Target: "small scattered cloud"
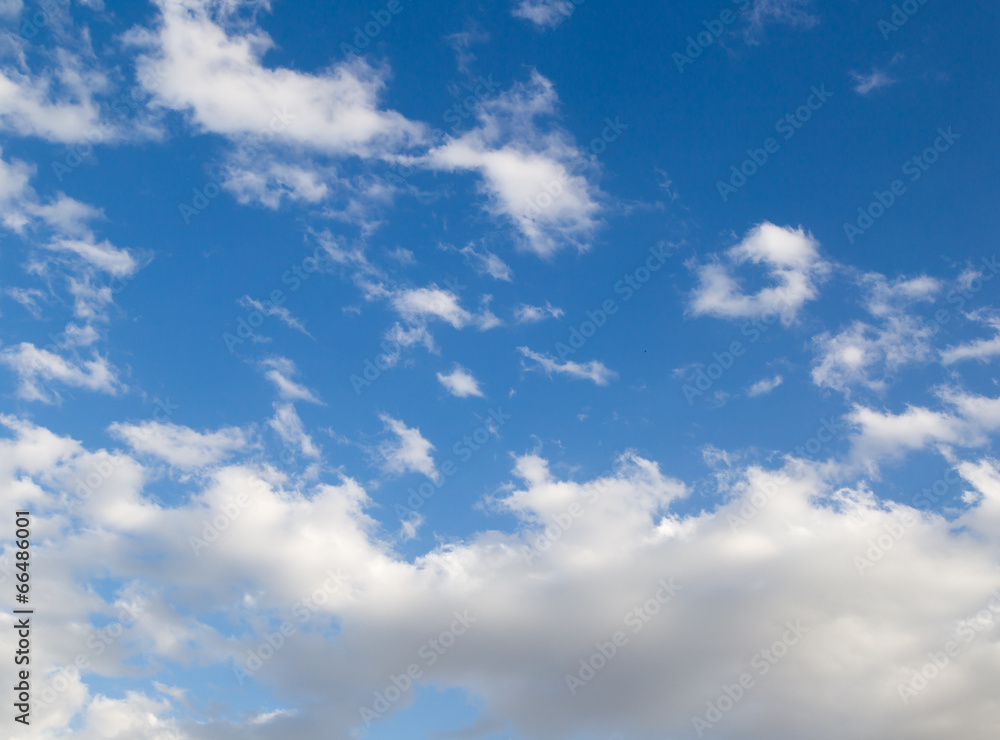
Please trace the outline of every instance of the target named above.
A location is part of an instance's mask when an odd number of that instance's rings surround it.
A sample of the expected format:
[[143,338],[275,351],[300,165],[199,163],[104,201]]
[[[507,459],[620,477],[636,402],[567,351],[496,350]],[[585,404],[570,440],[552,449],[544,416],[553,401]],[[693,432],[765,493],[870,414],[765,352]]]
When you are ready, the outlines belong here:
[[747,391],[748,396],[754,397],[768,394],[782,384],[784,380],[780,374],[771,378],[766,378],[756,382]]
[[600,386],[608,385],[609,381],[617,377],[617,373],[605,366],[602,362],[595,360],[584,363],[579,363],[569,360],[562,362],[548,354],[542,354],[531,351],[528,347],[519,347],[518,349],[524,357],[535,362],[537,367],[541,369],[550,376],[554,373],[567,375],[574,378],[589,380]]
[[569,0],[520,0],[513,10],[512,15],[517,18],[530,22],[540,29],[550,29],[558,27],[574,13],[574,3]]
[[[793,323],[804,304],[818,297],[820,283],[831,270],[831,265],[820,257],[816,239],[801,228],[781,227],[765,222],[750,230],[741,242],[727,251],[724,259],[695,267],[699,281],[691,297],[688,310],[695,316],[706,315],[729,319],[757,318],[770,314],[779,316],[785,326]],[[774,285],[760,289],[757,293],[747,294],[734,274],[734,269],[748,263],[765,267]]]
[[216,464],[247,445],[247,439],[242,430],[236,427],[227,427],[214,432],[199,432],[185,426],[155,421],[148,421],[140,424],[114,423],[107,430],[114,436],[127,443],[135,452],[153,455],[178,468],[199,468]]
[[553,307],[550,302],[546,302],[545,306],[536,306],[522,303],[515,310],[515,319],[517,323],[536,323],[549,318],[561,318],[564,314],[563,308]]
[[400,475],[409,472],[421,473],[433,481],[441,480],[431,453],[436,448],[421,435],[419,428],[409,428],[401,421],[386,414],[380,414],[379,418],[386,425],[387,431],[393,435],[394,439],[381,443],[377,449],[377,455],[385,471],[394,475]]
[[460,398],[473,396],[484,397],[478,382],[474,376],[464,368],[456,364],[451,372],[448,374],[437,373],[437,378],[448,391],[453,395]]

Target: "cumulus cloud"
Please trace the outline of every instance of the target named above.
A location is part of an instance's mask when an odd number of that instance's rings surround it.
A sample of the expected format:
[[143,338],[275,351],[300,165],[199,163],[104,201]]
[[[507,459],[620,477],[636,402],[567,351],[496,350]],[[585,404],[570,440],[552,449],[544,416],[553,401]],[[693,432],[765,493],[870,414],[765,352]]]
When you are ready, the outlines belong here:
[[[750,230],[741,242],[724,253],[726,259],[695,267],[699,282],[690,298],[689,309],[694,316],[707,315],[729,319],[754,318],[776,313],[785,325],[792,324],[804,304],[817,298],[819,283],[830,273],[831,265],[820,257],[818,242],[801,228],[779,227],[767,221]],[[732,270],[748,263],[764,267],[775,285],[764,288],[753,294],[746,294]]]
[[476,111],[478,126],[432,149],[420,162],[428,168],[452,172],[472,171],[483,177],[482,187],[489,200],[488,208],[495,215],[510,221],[522,235],[524,247],[542,257],[549,258],[565,246],[585,250],[598,226],[600,192],[583,173],[591,166],[563,129],[543,123],[554,117],[558,100],[551,82],[533,70],[529,82],[519,84],[497,98],[483,101]]
[[[87,588],[92,578],[113,578],[146,595],[148,604],[127,634],[62,693],[46,716],[85,728],[88,740],[109,722],[138,737],[165,738],[169,728],[188,740],[239,737],[251,732],[265,740],[362,730],[414,705],[413,687],[385,706],[376,699],[413,662],[421,669],[418,685],[460,690],[477,703],[479,726],[547,740],[617,732],[636,738],[696,735],[693,717],[709,717],[714,734],[735,730],[754,740],[837,739],[851,735],[924,740],[956,736],[987,740],[1000,720],[991,678],[999,668],[1000,470],[990,457],[961,462],[957,470],[973,494],[954,520],[878,498],[864,481],[830,481],[828,466],[792,458],[776,470],[751,465],[735,469],[721,500],[681,516],[675,509],[690,489],[651,460],[626,452],[603,474],[576,480],[554,473],[547,459],[533,453],[514,458],[513,482],[486,503],[517,518],[515,532],[484,531],[409,558],[396,553],[365,512],[374,503],[354,480],[287,487],[265,468],[226,464],[193,481],[191,495],[168,506],[153,504],[142,491],[142,475],[109,480],[134,512],[129,518],[88,501],[86,529],[72,529],[57,484],[95,461],[82,444],[8,418],[12,436],[0,438],[0,491],[30,494],[40,536],[35,555],[48,564],[43,577],[60,595],[35,616],[51,638],[35,669],[50,678],[85,648],[86,636],[125,603],[123,592],[106,600]],[[226,718],[186,714],[183,701],[170,692],[111,699],[89,692],[90,675],[113,675],[115,665],[142,656],[155,662],[193,659],[197,661],[232,677],[234,693],[247,681],[279,698],[263,710]],[[208,522],[239,500],[244,502],[212,543],[196,552],[191,548]],[[248,659],[284,619],[296,630],[248,671]],[[745,673],[751,680],[730,711],[707,713]],[[431,664],[418,650],[444,631],[453,631],[449,647]],[[947,668],[920,682],[913,678],[952,640]],[[580,667],[621,632],[615,656],[590,673]],[[321,700],[302,705],[292,700],[305,686]],[[0,630],[0,650],[13,649],[13,629]],[[59,623],[82,624],[84,631],[48,629]],[[123,459],[118,470],[142,468]]]
[[437,378],[442,385],[453,395],[460,398],[475,396],[482,397],[484,396],[475,377],[466,369],[456,364],[450,373],[446,374],[441,373],[437,373]]
[[409,428],[401,421],[386,414],[380,414],[379,418],[386,426],[387,430],[395,438],[384,442],[377,447],[377,454],[385,470],[390,474],[399,475],[409,472],[421,473],[435,482],[441,479],[431,453],[436,448],[421,435],[419,428]]
[[534,362],[536,367],[542,370],[550,376],[554,373],[567,375],[574,378],[589,380],[600,386],[608,385],[609,381],[617,377],[617,372],[611,370],[598,360],[592,360],[582,364],[571,360],[561,362],[556,358],[548,354],[534,352],[527,347],[522,346],[517,349],[524,357]]
[[239,4],[220,0],[157,0],[159,15],[153,29],[135,29],[128,39],[142,50],[137,63],[139,76],[147,79],[157,105],[186,113],[196,128],[240,140],[266,132],[268,137],[283,144],[336,155],[372,156],[421,140],[424,128],[395,112],[380,109],[378,99],[385,82],[385,71],[373,68],[357,56],[315,74],[264,66],[260,60],[275,44],[265,32],[240,16]]
[[487,308],[475,315],[462,307],[456,294],[448,289],[443,289],[433,284],[427,288],[401,289],[391,294],[391,303],[395,310],[410,323],[419,324],[428,319],[436,319],[446,322],[456,329],[461,329],[471,325],[481,330],[487,330],[499,325],[499,320]]
[[216,464],[245,447],[247,442],[244,432],[236,427],[226,427],[213,432],[199,432],[185,426],[157,421],[147,421],[137,424],[116,422],[109,427],[109,432],[126,443],[137,452],[152,455],[178,468],[198,468]]

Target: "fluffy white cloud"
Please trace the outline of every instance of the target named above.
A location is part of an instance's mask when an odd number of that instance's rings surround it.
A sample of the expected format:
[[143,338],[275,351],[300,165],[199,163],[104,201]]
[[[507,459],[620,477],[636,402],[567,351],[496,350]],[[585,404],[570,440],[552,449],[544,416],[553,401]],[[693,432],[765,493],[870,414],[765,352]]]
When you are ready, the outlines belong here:
[[550,355],[531,351],[527,346],[518,347],[519,352],[526,358],[536,363],[535,367],[539,368],[550,376],[554,373],[568,375],[573,378],[589,380],[600,386],[608,385],[609,381],[617,377],[617,372],[611,370],[598,360],[594,360],[584,363],[580,363],[570,360],[562,362]]
[[247,446],[247,440],[243,431],[236,427],[226,427],[213,432],[198,432],[188,427],[175,424],[156,421],[148,421],[137,424],[115,422],[109,428],[109,432],[126,443],[137,452],[153,455],[178,468],[200,468],[216,464]]
[[935,410],[923,406],[909,405],[901,412],[880,411],[857,404],[847,418],[859,430],[852,443],[852,458],[872,469],[876,460],[898,458],[913,450],[933,449],[950,458],[954,447],[979,447],[987,444],[990,434],[1000,429],[1000,398],[990,398],[954,388],[945,387],[936,392],[947,409]]
[[[727,251],[724,262],[714,262],[696,267],[699,281],[691,297],[689,309],[694,316],[707,315],[729,319],[754,318],[772,314],[777,314],[785,325],[791,324],[804,304],[818,297],[818,284],[830,273],[831,265],[821,258],[816,240],[801,228],[779,227],[767,221],[750,230],[741,242]],[[746,294],[732,270],[747,263],[764,266],[775,285],[751,294]]]
[[456,364],[450,373],[446,374],[441,373],[437,373],[436,377],[443,386],[454,396],[461,398],[473,396],[483,397],[483,394],[475,377],[466,369]]
[[[48,564],[38,581],[37,628],[51,636],[36,665],[41,687],[83,650],[93,666],[37,716],[53,733],[72,720],[97,739],[99,723],[134,737],[235,738],[252,732],[263,740],[350,732],[365,725],[362,712],[413,662],[422,670],[419,684],[462,690],[479,706],[481,727],[503,726],[520,736],[550,740],[617,732],[633,738],[697,735],[691,718],[702,717],[746,673],[752,680],[731,709],[708,717],[714,734],[736,731],[753,740],[840,739],[845,733],[896,740],[989,739],[1000,718],[991,678],[1000,668],[1000,578],[1000,472],[991,458],[965,461],[958,468],[972,495],[954,521],[878,499],[863,481],[829,481],[829,466],[791,459],[778,471],[750,466],[733,471],[720,502],[682,516],[670,511],[689,491],[652,462],[629,452],[603,475],[577,482],[558,476],[538,454],[514,459],[514,482],[487,503],[520,521],[515,532],[485,531],[410,558],[396,554],[364,511],[372,503],[356,482],[284,486],[273,470],[236,465],[213,468],[188,498],[163,508],[146,500],[134,461],[122,460],[108,482],[136,511],[129,519],[104,506],[105,494],[87,501],[88,527],[76,531],[63,514],[67,479],[94,464],[97,453],[26,423],[11,422],[12,437],[0,439],[0,504],[31,500],[37,533],[36,556]],[[90,676],[113,676],[139,655],[154,662],[194,661],[233,673],[233,685],[250,680],[276,697],[275,703],[239,718],[185,717],[177,690],[164,686],[157,695],[129,694],[114,700],[88,693]],[[86,635],[140,595],[147,601],[126,634],[98,658],[86,652]],[[297,629],[247,671],[247,659],[285,619]],[[614,657],[573,684],[584,662],[622,632]],[[429,640],[453,629],[454,643],[431,663],[418,652]],[[91,579],[110,577],[130,586],[106,601],[88,588]],[[922,682],[913,678],[951,642],[947,666]],[[207,521],[229,516],[225,530],[194,550]],[[0,615],[0,650],[13,647],[10,615]],[[382,715],[387,719],[415,701],[409,688]],[[303,704],[294,701],[304,687],[322,700]],[[12,678],[12,666],[2,664],[0,680]]]
[[436,284],[429,287],[398,290],[391,294],[391,302],[395,310],[410,323],[418,325],[430,318],[442,320],[458,330],[472,324],[481,330],[487,330],[500,324],[496,316],[485,307],[479,314],[472,314],[461,306],[457,295],[450,290],[439,288]]
[[263,66],[262,57],[274,46],[271,38],[241,14],[240,3],[223,0],[156,0],[160,14],[153,30],[135,29],[129,39],[145,51],[137,60],[139,77],[147,79],[157,105],[187,113],[195,127],[243,141],[247,136],[336,155],[373,156],[421,140],[424,128],[393,111],[380,110],[378,98],[385,81],[385,71],[374,69],[358,56],[316,74]]
[[63,51],[56,55],[56,68],[54,73],[35,74],[9,66],[0,69],[0,127],[19,136],[33,136],[56,142],[68,143],[85,141],[89,137],[101,141],[111,141],[118,138],[118,133],[110,122],[101,120],[100,107],[94,95],[108,89],[107,80],[103,74],[88,68],[87,64],[67,51]]
[[475,171],[483,177],[483,188],[490,200],[489,208],[496,215],[510,220],[522,234],[526,248],[542,257],[550,257],[563,247],[574,246],[581,250],[589,248],[589,242],[598,225],[600,191],[584,176],[590,164],[564,131],[551,125],[546,130],[538,119],[550,119],[555,115],[558,99],[550,81],[533,70],[529,83],[515,85],[512,90],[494,99],[483,101],[476,112],[478,126],[431,150],[421,161],[426,167],[447,171]]
[[67,386],[115,395],[123,388],[115,368],[104,356],[94,353],[90,359],[74,359],[61,356],[46,349],[41,349],[28,342],[24,342],[0,351],[0,361],[18,376],[18,396],[27,400],[34,400],[50,403],[57,401],[61,396],[49,386],[54,382]]
[[391,474],[398,475],[408,472],[418,472],[435,481],[441,480],[431,453],[436,448],[421,435],[419,428],[409,428],[401,421],[386,414],[381,414],[379,418],[386,426],[388,431],[394,436],[394,440],[387,440],[378,446],[377,455],[385,470]]

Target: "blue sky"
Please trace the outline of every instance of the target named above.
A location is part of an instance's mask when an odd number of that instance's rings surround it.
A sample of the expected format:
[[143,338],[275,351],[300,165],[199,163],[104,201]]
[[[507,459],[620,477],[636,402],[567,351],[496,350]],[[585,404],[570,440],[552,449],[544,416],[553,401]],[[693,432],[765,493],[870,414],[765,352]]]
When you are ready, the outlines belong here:
[[[993,737],[1000,718],[988,695],[998,664],[1000,468],[992,448],[1000,423],[997,227],[997,10],[987,3],[762,1],[620,5],[552,0],[438,4],[165,0],[124,3],[1,1],[0,132],[0,473],[6,510],[31,509],[37,637],[31,727],[15,726],[18,737],[630,738],[839,736],[846,720],[858,737]],[[761,674],[753,658],[776,639],[786,652]],[[418,674],[381,710],[386,688],[415,664]],[[418,651],[445,632],[454,642],[431,661]],[[123,633],[97,652],[94,637],[119,622]],[[923,670],[952,638],[946,669]],[[633,634],[625,614],[655,605]],[[14,541],[3,531],[1,565],[13,561]],[[273,655],[250,667],[269,638]],[[609,643],[615,655],[586,663]],[[473,615],[457,635],[455,613]]]

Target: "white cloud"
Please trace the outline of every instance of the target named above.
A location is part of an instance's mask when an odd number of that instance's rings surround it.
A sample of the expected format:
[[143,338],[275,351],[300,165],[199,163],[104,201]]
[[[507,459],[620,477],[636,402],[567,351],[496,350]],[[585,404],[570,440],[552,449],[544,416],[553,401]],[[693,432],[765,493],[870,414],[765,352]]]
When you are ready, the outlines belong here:
[[124,441],[136,452],[153,455],[178,468],[199,468],[217,464],[248,444],[244,434],[238,427],[226,427],[214,432],[198,432],[188,427],[175,424],[155,421],[148,421],[138,424],[114,423],[107,428],[111,434]]
[[421,140],[424,128],[393,111],[380,110],[377,99],[385,83],[385,71],[372,68],[359,56],[340,62],[319,73],[309,74],[286,68],[266,68],[260,60],[275,44],[260,28],[240,17],[238,4],[220,0],[156,0],[160,15],[153,30],[135,29],[129,39],[145,51],[137,61],[139,77],[149,79],[156,104],[187,113],[195,127],[242,141],[248,136],[257,137],[263,132],[274,142],[335,155],[375,156]]
[[264,360],[261,364],[265,371],[265,377],[275,385],[281,399],[288,401],[304,401],[317,404],[323,404],[313,391],[292,379],[298,372],[294,362],[284,357],[273,357]]
[[461,366],[456,364],[450,373],[447,374],[437,373],[436,377],[443,386],[453,395],[460,398],[475,396],[482,397],[484,396],[475,377],[471,373]]
[[750,397],[754,397],[768,394],[783,383],[783,378],[780,374],[770,378],[765,378],[755,383],[749,388],[747,392]]
[[608,385],[609,381],[617,377],[617,372],[609,369],[602,362],[595,360],[584,363],[580,363],[570,360],[562,362],[550,355],[533,352],[527,347],[517,347],[523,356],[536,363],[549,377],[554,373],[568,375],[573,378],[589,380],[600,386]]
[[386,425],[387,429],[396,439],[390,441],[386,441],[379,445],[377,453],[386,471],[394,475],[412,472],[420,473],[434,481],[440,480],[440,474],[435,465],[431,452],[435,447],[421,435],[419,428],[409,428],[403,422],[385,414],[380,414],[379,418]]
[[1000,355],[1000,317],[992,316],[980,319],[986,324],[993,328],[996,333],[994,337],[989,339],[982,339],[967,343],[948,347],[940,352],[942,364],[948,365],[967,360],[976,360],[980,362],[987,362],[993,358]]
[[559,318],[565,314],[562,308],[554,307],[548,302],[544,306],[537,306],[526,304],[520,304],[515,311],[515,320],[519,323],[535,323],[550,318]]
[[[100,673],[142,658],[155,665],[173,660],[231,672],[274,631],[275,619],[295,620],[293,608],[320,588],[326,592],[308,627],[285,639],[249,680],[279,696],[295,697],[303,684],[322,699],[304,707],[282,699],[264,709],[230,717],[185,716],[180,699],[126,693],[120,701],[90,695],[88,673],[71,681],[52,713],[86,740],[97,740],[109,726],[133,736],[166,740],[169,730],[194,740],[252,734],[266,740],[330,733],[345,737],[364,724],[358,714],[413,661],[421,667],[420,685],[460,691],[476,702],[481,728],[502,726],[519,736],[551,740],[617,731],[628,737],[696,736],[691,722],[747,673],[753,680],[741,701],[715,719],[712,734],[740,733],[747,738],[839,740],[845,734],[889,740],[990,739],[1000,718],[991,678],[999,669],[1000,603],[996,565],[1000,552],[1000,473],[991,458],[962,462],[957,470],[975,494],[953,520],[877,498],[863,482],[828,481],[822,465],[790,459],[781,470],[735,468],[721,500],[681,515],[671,510],[689,491],[652,461],[628,452],[605,474],[576,481],[557,474],[536,454],[514,459],[514,481],[487,503],[518,518],[515,532],[486,531],[437,545],[417,557],[397,553],[364,510],[373,504],[355,481],[286,487],[266,470],[234,465],[217,468],[169,507],[147,500],[141,475],[124,482],[113,476],[116,496],[156,515],[125,520],[108,508],[89,508],[86,526],[72,530],[58,482],[94,463],[82,445],[21,422],[0,443],[0,491],[28,491],[38,532],[37,554],[58,597],[46,610],[82,630],[53,630],[35,669],[44,677],[71,663],[91,629],[105,623],[114,606],[89,589],[94,577],[118,579],[149,594],[149,607],[121,639],[93,661]],[[210,546],[195,555],[189,540],[240,494],[249,501]],[[565,680],[619,630],[628,639],[573,695]],[[952,639],[960,648],[914,698],[899,695],[902,687]],[[455,611],[469,623],[444,654],[430,666],[416,651],[456,622]],[[414,704],[414,689],[390,704],[380,725]],[[675,593],[667,604],[654,603],[665,581]],[[784,635],[792,647],[758,657]],[[0,632],[0,651],[13,646],[9,629]]]
[[888,379],[904,365],[924,360],[930,355],[930,341],[934,330],[909,316],[892,316],[879,328],[860,321],[834,335],[824,333],[814,338],[817,357],[811,374],[815,385],[847,393],[855,386],[865,387],[871,390],[882,391],[888,386]]
[[387,292],[391,297],[392,306],[405,320],[414,325],[420,325],[428,319],[440,319],[456,329],[461,329],[471,325],[482,331],[497,327],[501,322],[485,306],[479,314],[472,314],[460,305],[458,296],[450,290],[440,288],[435,284],[425,288],[405,289]]
[[243,296],[239,301],[239,306],[256,310],[260,312],[265,316],[275,316],[287,326],[298,331],[307,336],[312,337],[301,321],[293,315],[287,307],[275,304],[270,301],[265,303],[247,296]]
[[86,63],[68,51],[63,50],[54,55],[54,72],[33,75],[26,71],[8,66],[0,70],[0,127],[19,136],[33,136],[54,142],[69,143],[85,141],[88,136],[104,142],[118,138],[118,133],[110,122],[101,120],[100,109],[94,95],[107,89],[108,83],[104,75],[96,70],[87,68]]
[[987,444],[990,434],[1000,429],[1000,398],[990,398],[953,388],[937,389],[937,394],[946,406],[946,410],[933,410],[923,406],[909,405],[900,413],[876,410],[856,404],[847,418],[857,429],[857,434],[852,441],[852,458],[872,469],[874,462],[880,459],[896,459],[911,451],[930,449],[950,458],[954,447],[980,447]]
[[304,424],[291,403],[276,404],[274,417],[268,422],[271,427],[290,448],[296,449],[303,455],[310,458],[320,458],[320,451],[304,428]]
[[520,0],[517,5],[512,11],[513,16],[530,22],[539,28],[548,29],[557,27],[574,12],[574,3],[569,0]]
[[45,246],[55,251],[69,252],[78,256],[97,269],[118,277],[128,276],[134,273],[138,266],[133,256],[126,250],[114,247],[107,239],[99,243],[92,239],[63,239],[54,240]]
[[781,24],[801,28],[811,28],[819,23],[819,18],[809,11],[813,0],[752,0],[752,4],[747,7],[744,13],[748,20],[747,38],[750,43],[758,43],[765,27],[771,24]]
[[60,395],[49,387],[53,382],[76,388],[114,395],[124,388],[118,378],[116,368],[104,357],[95,352],[89,360],[68,359],[27,342],[0,351],[0,362],[10,368],[18,377],[18,396],[24,399],[52,403],[60,399]]
[[825,332],[815,337],[816,358],[811,376],[816,385],[847,393],[854,387],[863,387],[879,392],[886,389],[890,378],[905,365],[925,361],[931,355],[931,340],[936,330],[911,313],[912,304],[933,301],[941,289],[940,281],[926,276],[911,278],[901,277],[891,282],[879,273],[869,273],[860,277],[859,284],[865,292],[863,306],[879,322],[875,325],[856,320],[848,327],[835,334]]
[[[818,284],[829,272],[832,267],[819,256],[818,242],[801,228],[781,227],[765,222],[748,231],[741,243],[728,250],[725,255],[727,263],[715,262],[697,267],[699,283],[692,295],[689,307],[694,316],[707,315],[729,319],[754,318],[776,313],[785,325],[791,324],[804,304],[818,297]],[[745,294],[738,280],[732,275],[732,268],[748,263],[765,266],[776,286],[763,288],[755,294]]]
[[472,322],[472,315],[460,306],[458,296],[449,290],[440,289],[436,285],[428,288],[409,289],[398,292],[392,299],[393,307],[408,321],[418,321],[430,317],[442,320],[458,330]]
[[865,74],[852,71],[851,75],[855,82],[854,90],[861,95],[867,95],[874,90],[878,90],[896,83],[897,81],[885,72],[874,68],[871,73]]
[[480,252],[473,244],[469,244],[459,250],[469,264],[481,275],[488,275],[497,280],[511,282],[513,277],[513,272],[509,266],[495,254],[484,248]]
[[476,112],[478,126],[430,151],[421,161],[426,167],[446,171],[476,171],[483,177],[482,188],[490,200],[489,209],[493,214],[510,220],[522,234],[525,248],[547,259],[565,246],[586,250],[598,224],[600,191],[580,172],[592,167],[563,130],[550,125],[545,132],[539,119],[551,119],[556,112],[557,96],[550,81],[533,71],[529,83],[515,85],[512,90],[494,99],[483,101]]

